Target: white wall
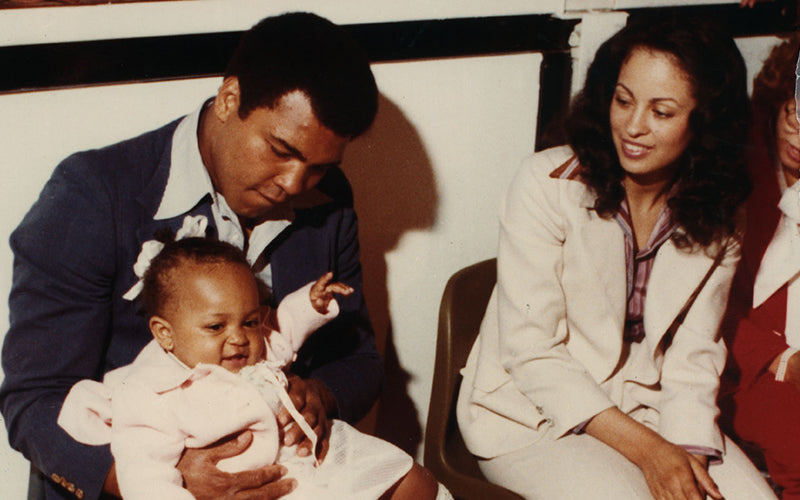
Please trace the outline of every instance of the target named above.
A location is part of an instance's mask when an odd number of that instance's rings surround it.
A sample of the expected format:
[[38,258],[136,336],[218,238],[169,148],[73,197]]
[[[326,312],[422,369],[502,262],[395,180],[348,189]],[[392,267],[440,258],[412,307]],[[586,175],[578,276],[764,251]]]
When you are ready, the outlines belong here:
[[484,0],[433,1],[429,0],[370,0],[183,0],[183,1],[82,6],[78,8],[37,8],[0,10],[0,45],[16,45],[161,35],[231,31],[247,29],[262,17],[290,11],[310,11],[325,17],[338,24],[388,22],[415,20],[545,13],[559,13],[563,11],[564,0],[505,0],[498,2],[488,2]]
[[[348,150],[344,167],[353,182],[361,221],[368,300],[375,317],[380,342],[386,344],[386,331],[392,326],[391,342],[403,369],[411,375],[406,398],[404,386],[388,388],[390,396],[409,401],[404,413],[416,427],[425,419],[430,387],[438,305],[446,278],[461,266],[495,254],[495,208],[502,190],[521,157],[534,148],[539,55],[521,55],[379,64],[374,69],[383,98],[375,127]],[[190,110],[217,89],[218,78],[147,84],[123,85],[0,96],[0,136],[5,137],[0,175],[0,297],[8,296],[11,257],[6,238],[33,202],[57,161],[74,150],[102,145],[157,126]],[[28,465],[7,448],[3,430],[0,439],[0,499],[24,498]],[[4,300],[0,306],[0,333],[7,329],[7,307]]]
[[430,394],[439,301],[448,277],[462,267],[496,254],[496,210],[501,194],[523,156],[533,151],[536,127],[539,54],[451,59],[376,65],[375,72],[384,99],[375,128],[348,155],[344,167],[353,184],[361,226],[362,256],[365,272],[367,298],[379,343],[386,346],[387,385],[377,415],[377,432],[414,454],[421,442]]

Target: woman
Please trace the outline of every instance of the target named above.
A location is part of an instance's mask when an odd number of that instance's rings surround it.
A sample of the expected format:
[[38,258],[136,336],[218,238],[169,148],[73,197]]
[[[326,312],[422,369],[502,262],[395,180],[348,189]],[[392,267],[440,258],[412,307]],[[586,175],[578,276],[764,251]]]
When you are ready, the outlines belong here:
[[772,480],[783,489],[782,499],[800,499],[800,430],[797,425],[800,414],[800,356],[795,354],[800,346],[800,310],[786,304],[797,304],[800,299],[800,236],[797,225],[800,221],[800,182],[800,132],[795,105],[795,70],[800,50],[800,34],[774,47],[754,81],[752,100],[753,120],[748,157],[749,166],[754,183],[754,191],[747,204],[747,229],[742,251],[742,261],[734,281],[729,309],[733,329],[725,331],[731,350],[731,358],[726,369],[726,378],[735,381],[735,395],[722,398],[723,408],[730,408],[722,420],[725,427],[732,425],[733,432],[762,452]]
[[458,405],[458,420],[465,440],[487,478],[532,499],[711,498],[775,498],[752,465],[718,430],[716,399],[726,349],[717,335],[739,251],[736,217],[749,189],[741,152],[746,126],[747,104],[744,65],[732,38],[698,21],[668,19],[633,22],[600,47],[566,121],[569,145],[537,153],[524,162],[501,207],[497,286],[466,368]]

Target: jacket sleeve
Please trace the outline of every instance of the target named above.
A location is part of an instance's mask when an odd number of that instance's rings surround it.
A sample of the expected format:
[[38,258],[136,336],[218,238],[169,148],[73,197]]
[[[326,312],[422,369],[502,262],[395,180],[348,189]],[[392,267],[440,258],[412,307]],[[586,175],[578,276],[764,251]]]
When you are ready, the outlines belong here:
[[748,269],[753,266],[744,266],[747,255],[745,254],[734,279],[725,320],[725,339],[730,350],[726,372],[733,381],[736,387],[744,388],[753,382],[759,375],[765,371],[775,358],[788,348],[785,333],[786,302],[788,294],[786,285],[782,287],[757,308],[752,309],[754,281]]
[[10,327],[4,340],[2,361],[5,378],[0,389],[0,406],[7,425],[10,443],[49,478],[61,477],[83,492],[85,498],[98,498],[112,461],[108,446],[84,446],[71,438],[55,423],[63,401],[74,382],[88,378],[98,379],[102,375],[105,349],[110,335],[111,294],[114,271],[114,232],[108,190],[99,179],[89,175],[80,156],[72,156],[59,166],[30,211],[11,237],[10,244],[14,253],[13,280],[9,299]]
[[754,382],[759,375],[768,369],[769,365],[782,353],[789,347],[783,334],[763,327],[749,318],[744,318],[739,323],[731,348],[733,356],[740,370],[740,386],[745,387]]
[[562,435],[613,404],[581,362],[571,355],[567,347],[568,336],[566,299],[561,280],[564,264],[564,246],[567,232],[561,202],[574,204],[574,200],[560,200],[558,181],[547,178],[538,162],[544,158],[540,153],[529,159],[514,179],[500,211],[500,233],[498,255],[498,286],[499,356],[502,366],[511,376],[518,389],[550,418],[556,435]]
[[328,304],[328,311],[324,314],[317,312],[311,303],[310,296],[310,290],[315,283],[311,282],[298,290],[289,294],[284,298],[276,309],[272,309],[266,321],[267,339],[269,346],[267,354],[268,360],[279,363],[284,368],[296,359],[296,353],[311,334],[337,316],[339,311],[338,303],[335,298]]
[[709,277],[682,323],[677,329],[671,343],[664,353],[661,378],[659,433],[666,439],[678,445],[698,446],[723,451],[722,436],[715,423],[719,414],[716,402],[727,351],[720,333],[720,326],[724,314],[734,272],[740,257],[740,244],[735,238],[731,238],[725,249],[726,253],[721,262]]

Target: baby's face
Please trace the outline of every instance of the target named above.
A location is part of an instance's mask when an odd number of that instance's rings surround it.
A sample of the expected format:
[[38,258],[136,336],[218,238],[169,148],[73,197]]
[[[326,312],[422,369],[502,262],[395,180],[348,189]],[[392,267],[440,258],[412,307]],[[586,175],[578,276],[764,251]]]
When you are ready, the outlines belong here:
[[238,372],[242,367],[256,363],[264,357],[264,342],[260,324],[258,293],[255,280],[249,270],[240,265],[228,263],[210,264],[184,263],[171,278],[178,284],[176,292],[166,305],[164,318],[170,326],[171,346],[160,341],[162,346],[191,368],[200,363],[219,365],[233,372]]

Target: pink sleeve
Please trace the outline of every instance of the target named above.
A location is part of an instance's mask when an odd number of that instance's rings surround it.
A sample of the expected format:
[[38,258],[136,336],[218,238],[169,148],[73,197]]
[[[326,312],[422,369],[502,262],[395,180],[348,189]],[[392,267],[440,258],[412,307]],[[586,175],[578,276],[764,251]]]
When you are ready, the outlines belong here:
[[58,425],[68,433],[72,438],[81,443],[94,446],[109,444],[111,440],[111,392],[107,385],[96,381],[87,379],[79,382],[73,386],[65,399],[57,420]]
[[722,455],[721,451],[715,449],[710,447],[691,445],[681,445],[682,448],[689,453],[695,455],[703,455],[708,457],[708,464],[717,464],[722,463]]
[[297,352],[308,337],[318,329],[336,317],[339,312],[338,302],[334,299],[330,302],[327,314],[321,314],[313,308],[310,298],[310,291],[313,281],[298,290],[286,296],[279,305],[276,312],[272,313],[269,323],[273,330],[267,334],[267,341],[269,345],[268,359],[278,361],[282,366],[286,366],[293,362]]
[[113,403],[114,418],[111,450],[115,460],[118,483],[123,497],[127,500],[194,500],[193,494],[183,488],[183,478],[176,466],[185,447],[184,442],[186,436],[179,430],[172,410],[159,395],[144,387],[137,384],[128,384],[120,390],[115,392]]

